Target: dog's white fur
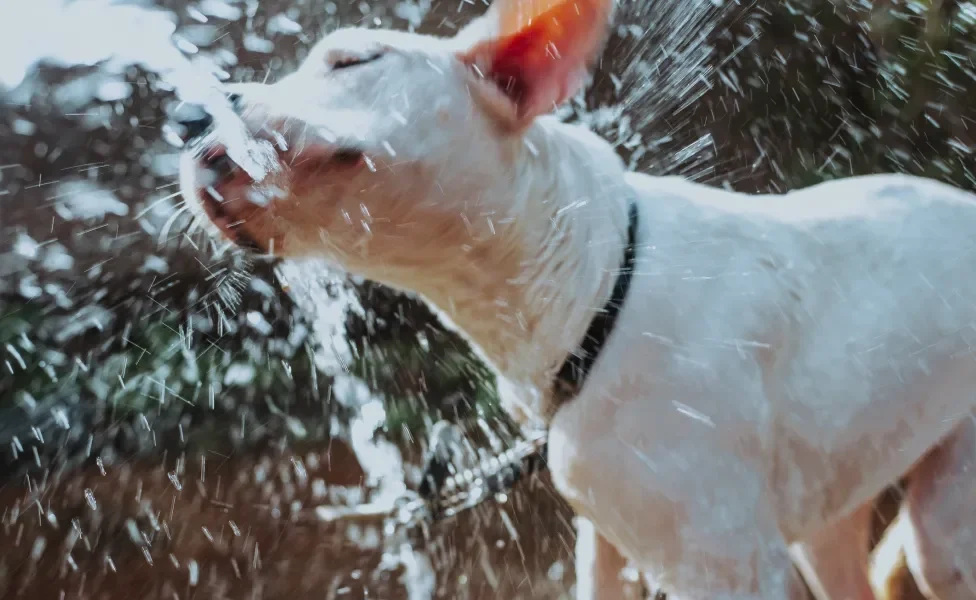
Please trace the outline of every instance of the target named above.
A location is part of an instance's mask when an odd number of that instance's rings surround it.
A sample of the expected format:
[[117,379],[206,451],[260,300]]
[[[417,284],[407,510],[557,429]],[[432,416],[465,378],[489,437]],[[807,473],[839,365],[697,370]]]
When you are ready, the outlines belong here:
[[[226,184],[219,190],[236,227],[281,255],[326,257],[349,271],[422,295],[479,348],[515,400],[510,408],[522,418],[545,418],[553,372],[578,344],[594,314],[607,301],[625,245],[628,201],[638,203],[640,218],[636,274],[619,319],[581,394],[550,419],[549,462],[557,488],[591,525],[580,529],[592,552],[581,566],[581,597],[620,598],[618,551],[673,596],[690,600],[801,599],[805,593],[794,572],[789,547],[818,597],[868,600],[866,532],[871,500],[887,485],[919,465],[906,511],[915,531],[915,572],[941,600],[973,597],[970,579],[976,562],[976,502],[960,500],[975,484],[967,466],[976,448],[970,414],[976,404],[976,196],[933,181],[898,175],[851,178],[779,196],[747,196],[671,179],[628,173],[610,146],[591,132],[540,114],[516,115],[499,89],[473,69],[464,53],[481,39],[473,29],[451,40],[387,31],[341,30],[326,37],[297,71],[273,85],[241,84],[246,118],[256,132],[276,130],[292,145],[283,169],[268,182],[286,193],[266,208],[245,203],[250,184]],[[343,145],[365,150],[366,166],[333,165],[331,151]],[[181,181],[188,199],[198,198],[202,170],[187,156]],[[380,52],[383,59],[343,70],[329,70],[335,60]],[[945,528],[951,527],[950,544],[940,545]]]

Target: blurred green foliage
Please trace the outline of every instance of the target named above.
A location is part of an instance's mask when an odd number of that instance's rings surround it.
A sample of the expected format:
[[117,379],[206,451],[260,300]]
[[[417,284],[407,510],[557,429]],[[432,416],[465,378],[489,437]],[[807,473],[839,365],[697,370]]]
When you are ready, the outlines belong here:
[[[625,155],[642,146],[636,165],[655,174],[677,174],[746,191],[783,191],[839,176],[887,171],[916,173],[976,189],[973,161],[976,108],[970,100],[976,90],[976,4],[951,0],[760,0],[752,3],[727,3],[714,29],[701,32],[702,43],[711,47],[710,57],[700,68],[701,94],[696,101],[646,102],[673,90],[637,87],[635,72],[654,74],[657,64],[635,71],[644,54],[680,65],[681,56],[660,57],[649,50],[670,32],[648,29],[636,40],[617,33],[581,111],[623,101],[623,117],[611,120],[608,136]],[[52,296],[29,300],[9,290],[0,294],[0,409],[6,416],[0,428],[0,443],[30,431],[32,419],[57,427],[56,408],[88,428],[96,420],[108,430],[151,414],[160,423],[180,424],[186,413],[199,420],[211,412],[239,422],[241,410],[276,422],[287,435],[326,435],[333,415],[326,378],[314,368],[314,340],[283,343],[303,320],[280,292],[240,290],[245,307],[228,316],[235,323],[224,331],[193,325],[201,318],[177,292],[134,303],[120,297],[146,294],[134,283],[113,303],[100,303],[112,316],[110,326],[90,329],[67,344],[58,339],[77,309],[60,307]],[[347,367],[387,401],[388,434],[405,440],[417,436],[433,419],[498,419],[493,376],[458,336],[444,330],[421,302],[366,283],[357,286],[367,314],[349,316],[347,328],[354,358]],[[135,124],[158,121],[160,107],[146,94],[113,108],[111,131],[128,132],[130,114],[141,115]],[[125,148],[145,154],[150,145],[140,138],[99,138],[103,133],[83,133],[75,142],[79,162],[103,160],[86,154],[90,148]],[[634,0],[625,5],[621,18],[640,25],[644,9],[654,11],[655,2]],[[66,120],[37,135],[44,144],[69,143]],[[0,150],[1,163],[28,162],[34,145]],[[17,111],[35,120],[54,119],[40,95],[38,102]],[[210,276],[200,269],[183,271],[191,288]],[[135,69],[130,76],[136,88],[144,89],[154,78]],[[453,18],[457,10],[434,3],[433,12],[441,19]],[[248,318],[272,321],[274,334],[248,324]],[[253,55],[238,68],[259,72]],[[49,165],[55,175],[72,166],[55,161]],[[98,288],[81,275],[71,286]],[[652,113],[650,106],[679,107],[665,114]],[[20,140],[0,122],[3,139]],[[241,46],[237,29],[227,44]],[[646,97],[640,101],[631,96],[636,88]],[[100,409],[91,415],[82,408],[91,405]],[[110,183],[118,175],[98,175]],[[134,136],[146,130],[133,125]]]
[[969,99],[976,84],[976,4],[954,0],[906,1],[777,0],[759,2],[720,31],[716,41],[717,55],[729,58],[720,62],[714,86],[691,111],[708,124],[719,145],[717,183],[724,180],[741,189],[785,191],[832,178],[879,172],[903,172],[926,176],[971,189],[976,187],[973,159],[976,113]]

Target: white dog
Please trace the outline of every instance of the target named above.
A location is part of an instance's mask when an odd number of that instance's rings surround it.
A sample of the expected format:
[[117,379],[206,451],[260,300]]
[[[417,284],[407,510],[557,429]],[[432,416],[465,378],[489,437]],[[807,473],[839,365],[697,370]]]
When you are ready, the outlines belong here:
[[[968,470],[976,449],[971,413],[976,404],[976,196],[933,181],[897,175],[853,178],[778,196],[749,196],[627,171],[608,143],[582,128],[544,114],[577,91],[608,30],[609,0],[571,2],[498,0],[488,15],[450,40],[389,31],[340,30],[323,39],[297,71],[276,83],[235,85],[237,110],[255,135],[277,143],[276,168],[258,182],[226,160],[218,143],[186,156],[181,175],[184,194],[230,238],[285,257],[322,256],[353,273],[423,296],[475,344],[514,398],[513,415],[549,425],[549,463],[556,486],[582,517],[579,597],[619,598],[624,556],[671,595],[688,600],[800,600],[806,592],[794,571],[794,557],[819,599],[872,599],[866,575],[868,519],[872,500],[886,485],[915,468],[903,514],[913,527],[912,569],[934,599],[976,598],[976,483]],[[567,360],[583,349],[596,361]]]

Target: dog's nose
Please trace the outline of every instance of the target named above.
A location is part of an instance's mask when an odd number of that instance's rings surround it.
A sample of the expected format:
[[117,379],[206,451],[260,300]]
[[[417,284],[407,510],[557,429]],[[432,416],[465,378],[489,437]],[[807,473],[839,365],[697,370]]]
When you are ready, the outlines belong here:
[[227,98],[234,112],[240,115],[242,111],[243,107],[243,99],[241,95],[236,93],[227,93]]
[[201,116],[191,118],[181,119],[177,122],[185,129],[184,137],[186,141],[190,141],[202,137],[213,124],[213,117],[207,112],[203,112]]
[[[214,117],[203,107],[199,107],[194,116],[177,119],[177,123],[184,129],[184,141],[189,142],[205,135],[212,126],[214,122]],[[227,98],[231,108],[236,114],[240,115],[243,109],[243,100],[240,94],[234,93],[228,93]]]

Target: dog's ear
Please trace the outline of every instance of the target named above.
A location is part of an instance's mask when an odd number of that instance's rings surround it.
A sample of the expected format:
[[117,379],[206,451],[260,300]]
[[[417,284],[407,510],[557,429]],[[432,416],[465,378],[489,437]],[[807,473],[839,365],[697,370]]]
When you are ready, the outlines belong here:
[[458,35],[461,58],[479,74],[490,80],[501,92],[508,105],[500,108],[511,126],[521,130],[536,117],[550,111],[576,93],[585,82],[589,69],[602,50],[608,33],[615,0],[495,0],[486,15]]

